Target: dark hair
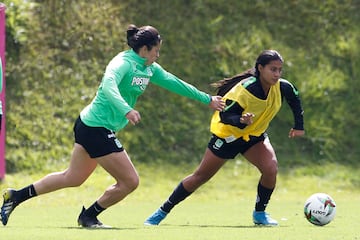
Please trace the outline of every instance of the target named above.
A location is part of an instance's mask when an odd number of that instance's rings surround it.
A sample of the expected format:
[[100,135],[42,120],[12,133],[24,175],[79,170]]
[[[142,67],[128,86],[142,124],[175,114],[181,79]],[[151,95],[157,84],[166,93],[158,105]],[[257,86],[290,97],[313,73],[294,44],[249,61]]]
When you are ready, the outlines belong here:
[[139,28],[132,24],[128,26],[127,33],[127,43],[134,51],[138,53],[139,49],[144,46],[145,46],[150,50],[161,42],[161,38],[157,29],[151,26],[143,26]]
[[283,58],[282,57],[276,50],[264,50],[258,57],[255,64],[255,76],[258,78],[260,75],[258,68],[258,65],[266,66],[268,64],[272,61],[274,61],[278,60],[282,62],[283,62]]
[[254,68],[251,68],[242,73],[236,75],[229,78],[225,78],[216,82],[211,84],[211,86],[217,88],[217,95],[222,96],[223,96],[234,86],[242,80],[252,76],[254,76],[255,70]]
[[223,96],[234,86],[242,80],[248,78],[252,76],[254,76],[258,79],[260,77],[260,73],[258,69],[259,64],[263,66],[267,65],[268,64],[272,61],[278,60],[282,62],[283,62],[283,58],[282,57],[277,51],[273,50],[264,50],[258,57],[255,64],[255,67],[247,70],[242,73],[236,75],[229,78],[225,78],[216,82],[210,85],[218,89],[217,95]]

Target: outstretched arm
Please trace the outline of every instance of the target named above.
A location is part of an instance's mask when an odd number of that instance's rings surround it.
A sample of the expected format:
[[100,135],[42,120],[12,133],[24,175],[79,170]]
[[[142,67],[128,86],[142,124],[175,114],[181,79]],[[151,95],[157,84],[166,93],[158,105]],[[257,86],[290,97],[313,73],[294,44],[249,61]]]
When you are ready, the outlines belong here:
[[223,101],[221,96],[211,96],[211,101],[209,105],[210,108],[217,111],[221,111],[223,110],[225,106],[225,102]]

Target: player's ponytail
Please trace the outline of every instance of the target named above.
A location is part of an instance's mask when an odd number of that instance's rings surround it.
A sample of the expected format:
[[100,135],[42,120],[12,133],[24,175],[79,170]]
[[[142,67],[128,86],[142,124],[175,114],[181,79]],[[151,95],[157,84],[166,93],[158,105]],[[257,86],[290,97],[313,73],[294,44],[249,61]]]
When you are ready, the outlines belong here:
[[134,47],[136,43],[136,39],[135,37],[136,33],[140,30],[134,25],[132,24],[128,26],[127,33],[127,44],[132,48]]
[[211,86],[217,88],[217,95],[222,96],[224,96],[228,91],[242,80],[248,78],[252,76],[255,76],[255,70],[256,69],[252,68],[244,72],[236,75],[229,78],[225,78],[216,82],[211,84]]
[[128,26],[127,33],[127,44],[136,52],[138,52],[141,47],[145,46],[150,50],[155,46],[161,42],[161,38],[157,29],[151,26],[143,26],[139,28],[132,24]]

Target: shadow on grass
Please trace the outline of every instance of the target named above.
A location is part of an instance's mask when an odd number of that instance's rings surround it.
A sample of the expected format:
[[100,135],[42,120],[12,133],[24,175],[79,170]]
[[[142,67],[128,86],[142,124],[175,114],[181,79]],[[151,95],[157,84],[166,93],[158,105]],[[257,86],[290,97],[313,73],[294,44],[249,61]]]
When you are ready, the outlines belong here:
[[[139,230],[143,228],[144,227],[121,227],[103,228],[88,228],[73,226],[68,227],[66,226],[22,226],[21,229],[55,229],[61,229],[74,230],[93,231],[110,231],[129,230]],[[13,226],[6,226],[7,229],[16,229],[19,227]],[[1,226],[0,228],[1,230]]]
[[272,226],[254,225],[208,225],[210,224],[206,225],[188,224],[174,225],[168,224],[164,224],[161,226],[178,227],[191,227],[208,228],[240,228],[244,229],[259,228],[270,228],[287,227],[283,225],[279,226]]
[[118,227],[106,228],[92,228],[76,227],[61,227],[59,228],[68,229],[80,230],[89,231],[112,231],[117,230],[115,231],[120,230],[137,230],[141,228],[136,227],[126,227],[122,228]]

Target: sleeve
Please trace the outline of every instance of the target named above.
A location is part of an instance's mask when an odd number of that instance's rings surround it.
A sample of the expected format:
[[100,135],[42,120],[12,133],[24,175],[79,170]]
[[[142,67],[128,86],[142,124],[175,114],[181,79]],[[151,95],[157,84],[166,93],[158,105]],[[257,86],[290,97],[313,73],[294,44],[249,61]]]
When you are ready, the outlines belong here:
[[209,104],[211,101],[211,95],[208,94],[199,90],[195,87],[192,85],[185,82],[174,75],[170,73],[165,70],[159,65],[155,63],[154,64],[154,74],[152,78],[151,77],[151,82],[167,90],[185,97],[195,100],[199,101],[205,104]]
[[300,130],[304,130],[304,126],[303,115],[304,112],[302,108],[301,102],[297,88],[292,84],[286,80],[281,78],[280,83],[280,88],[282,96],[287,102],[291,109],[293,113],[294,119],[294,129]]
[[103,78],[100,87],[101,88],[103,93],[107,99],[122,115],[126,115],[128,112],[132,110],[132,109],[122,96],[118,88],[118,86],[123,79],[130,70],[130,65],[131,64],[126,61],[122,61],[119,65],[117,68],[107,67]]
[[228,100],[224,101],[226,102],[226,106],[222,112],[220,112],[220,118],[222,123],[231,125],[237,127],[241,129],[245,128],[247,125],[240,122],[240,119],[242,115],[244,109],[236,102],[228,99]]

